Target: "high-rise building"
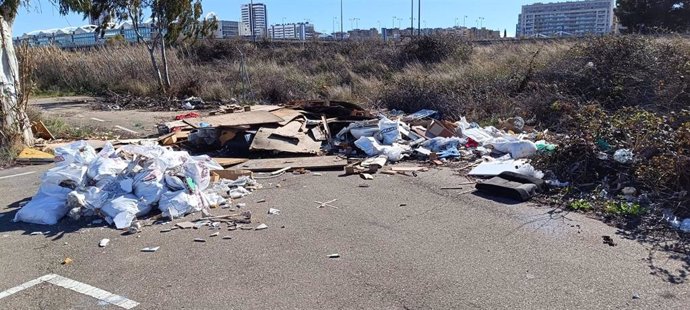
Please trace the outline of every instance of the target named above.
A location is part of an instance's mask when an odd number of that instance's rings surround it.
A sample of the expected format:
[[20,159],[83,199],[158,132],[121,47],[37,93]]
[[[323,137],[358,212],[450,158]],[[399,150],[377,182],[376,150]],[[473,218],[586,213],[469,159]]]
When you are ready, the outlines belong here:
[[516,37],[543,37],[566,36],[581,36],[593,34],[606,34],[615,30],[614,17],[615,0],[586,0],[582,1],[574,1],[555,3],[537,3],[530,5],[524,5],[518,19],[519,19],[516,30]]
[[304,41],[313,38],[315,34],[314,25],[309,23],[291,23],[287,24],[273,25],[269,28],[269,35],[272,39],[281,40],[299,40]]
[[226,39],[231,38],[235,38],[239,36],[239,32],[240,27],[239,26],[239,22],[236,21],[218,20],[217,23],[218,28],[216,30],[213,37]]
[[243,4],[241,8],[241,16],[240,35],[245,36],[254,36],[258,38],[268,36],[267,10],[266,5],[261,3],[254,3],[252,4]]

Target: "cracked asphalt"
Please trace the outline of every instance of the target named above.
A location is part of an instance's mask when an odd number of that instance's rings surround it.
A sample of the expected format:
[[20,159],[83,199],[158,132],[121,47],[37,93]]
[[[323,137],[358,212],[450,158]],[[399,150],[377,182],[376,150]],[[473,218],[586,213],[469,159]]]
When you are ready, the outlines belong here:
[[[0,275],[0,292],[52,272],[140,302],[136,309],[449,309],[690,309],[690,291],[686,282],[688,258],[652,250],[652,245],[624,238],[624,233],[586,216],[529,204],[508,203],[473,194],[469,185],[460,190],[441,190],[467,181],[448,168],[419,173],[419,177],[376,175],[373,181],[365,181],[356,176],[341,177],[338,172],[324,172],[322,176],[289,174],[260,181],[265,188],[234,202],[245,202],[253,213],[254,226],[264,222],[269,228],[261,231],[221,230],[218,238],[208,228],[159,232],[172,224],[145,227],[139,235],[124,235],[115,229],[83,219],[77,222],[67,219],[55,226],[40,226],[11,222],[18,202],[33,195],[39,185],[40,174],[50,166],[34,166],[0,170]],[[1,309],[120,309],[63,288],[42,284],[0,299]],[[316,201],[335,200],[334,207],[318,208]],[[141,253],[141,247],[160,246],[158,253]],[[611,236],[617,246],[603,245],[602,236]],[[106,248],[97,247],[102,238],[112,239]],[[269,207],[282,210],[281,215],[267,215]],[[234,210],[214,209],[214,214],[228,214]],[[74,259],[72,264],[60,265],[66,257]],[[33,231],[45,231],[45,235],[30,236]],[[206,243],[193,242],[194,238],[206,238]],[[183,220],[197,219],[200,215],[192,215]],[[327,258],[336,252],[341,258]],[[228,240],[219,238],[226,235],[233,236]]]

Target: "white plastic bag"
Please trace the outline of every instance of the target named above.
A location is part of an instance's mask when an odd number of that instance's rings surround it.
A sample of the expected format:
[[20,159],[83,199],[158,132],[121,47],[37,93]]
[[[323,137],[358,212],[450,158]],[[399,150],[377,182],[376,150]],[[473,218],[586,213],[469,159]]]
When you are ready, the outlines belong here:
[[39,193],[33,197],[29,203],[28,203],[17,212],[14,219],[15,222],[23,222],[44,225],[55,225],[60,219],[66,215],[69,209],[66,204],[66,196],[62,197],[62,198]]
[[106,215],[114,221],[117,229],[123,229],[129,227],[136,216],[144,215],[150,212],[151,206],[141,202],[134,195],[123,195],[115,198],[108,202],[101,208],[101,212]]
[[162,169],[160,169],[156,163],[150,165],[138,173],[134,178],[133,189],[134,194],[142,201],[147,204],[152,204],[158,202],[165,189],[163,181],[164,173]]
[[509,153],[513,159],[527,158],[532,156],[537,153],[537,148],[535,144],[531,141],[527,140],[511,140],[504,138],[495,138],[486,142],[487,145],[491,145],[497,151],[505,153]]
[[91,163],[96,157],[96,153],[93,147],[90,146],[87,142],[82,140],[83,141],[77,141],[65,146],[54,149],[55,159],[56,165],[60,166],[65,165],[73,164],[80,165],[87,165]]
[[121,172],[127,168],[127,163],[123,159],[119,158],[102,157],[98,157],[89,165],[87,173],[89,177],[93,180],[97,182],[103,180],[114,180]]
[[399,125],[398,121],[393,121],[388,119],[384,117],[379,122],[379,132],[378,136],[380,141],[385,145],[391,145],[401,139],[401,134],[399,129]]
[[378,142],[372,137],[366,137],[364,136],[359,138],[359,139],[355,141],[355,145],[369,156],[373,156],[381,154],[379,152],[380,146]]
[[173,219],[178,218],[190,213],[201,211],[202,207],[202,202],[200,198],[200,195],[190,194],[183,190],[184,191],[171,192],[167,192],[162,195],[159,204],[159,208],[161,211],[163,216]]

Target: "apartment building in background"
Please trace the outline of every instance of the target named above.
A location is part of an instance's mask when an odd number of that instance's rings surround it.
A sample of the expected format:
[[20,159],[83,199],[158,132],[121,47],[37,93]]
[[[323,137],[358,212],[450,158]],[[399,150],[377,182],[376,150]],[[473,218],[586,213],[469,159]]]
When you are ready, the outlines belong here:
[[253,37],[259,38],[268,36],[268,29],[267,8],[265,4],[259,3],[255,3],[251,4],[243,4],[241,7],[241,22],[239,31],[241,36],[248,37]]
[[309,23],[290,23],[286,24],[273,25],[269,28],[268,33],[269,37],[275,40],[294,40],[305,41],[314,38],[315,32],[314,25]]
[[601,35],[610,33],[616,30],[614,11],[615,7],[615,0],[585,0],[581,1],[573,1],[553,3],[537,3],[529,5],[524,5],[518,19],[518,23],[516,29],[516,37],[547,37],[570,36]]

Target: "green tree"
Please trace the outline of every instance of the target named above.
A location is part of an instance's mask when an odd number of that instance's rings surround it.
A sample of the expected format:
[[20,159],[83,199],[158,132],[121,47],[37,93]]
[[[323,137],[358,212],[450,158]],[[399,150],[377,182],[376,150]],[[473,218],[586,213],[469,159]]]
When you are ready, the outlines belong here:
[[[19,68],[12,37],[12,27],[18,11],[20,7],[29,5],[34,1],[26,0],[0,0],[0,115],[0,147],[7,147],[19,143],[32,145],[34,140],[29,119],[26,113],[26,102],[19,102],[20,93]],[[86,12],[90,7],[90,0],[54,0],[62,14],[66,14],[71,11],[78,12]]]
[[627,28],[629,32],[636,33],[644,33],[670,31],[677,32],[687,32],[690,28],[690,0],[617,0],[616,14],[622,25]]
[[[183,40],[193,40],[214,30],[217,24],[215,20],[200,20],[203,11],[202,9],[201,0],[93,0],[94,4],[87,14],[94,18],[102,17],[103,24],[99,28],[105,30],[107,26],[112,20],[127,21],[131,22],[140,43],[146,45],[151,61],[153,74],[157,80],[160,88],[163,93],[167,94],[171,88],[171,83],[166,52],[169,45]],[[144,23],[149,23],[153,30],[150,35],[142,34],[141,29]],[[155,57],[157,53],[161,53],[159,57]]]

